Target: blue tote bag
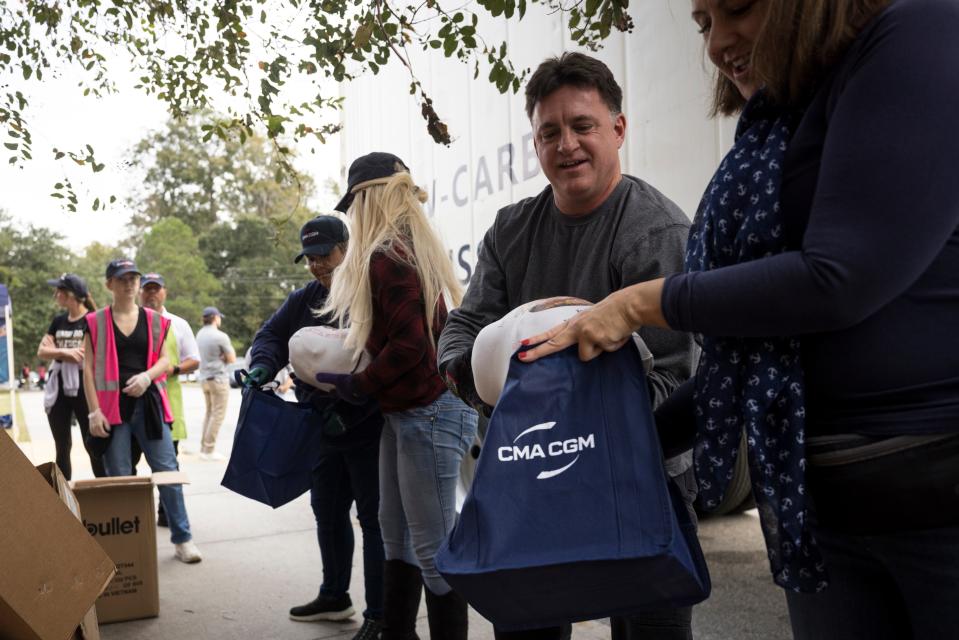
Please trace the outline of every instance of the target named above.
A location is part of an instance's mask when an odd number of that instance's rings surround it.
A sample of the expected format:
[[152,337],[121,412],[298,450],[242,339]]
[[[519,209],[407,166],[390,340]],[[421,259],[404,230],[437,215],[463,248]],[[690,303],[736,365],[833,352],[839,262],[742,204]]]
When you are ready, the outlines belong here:
[[520,630],[617,615],[628,615],[653,608],[687,606],[704,600],[710,593],[710,579],[691,518],[676,488],[665,473],[641,360],[635,349],[626,347],[583,364],[573,348],[527,365],[513,358],[504,390],[492,416],[472,485],[459,519],[435,558],[439,572],[476,610],[502,630]]
[[322,414],[314,409],[311,404],[287,402],[273,393],[254,388],[244,388],[242,401],[231,455],[221,484],[234,492],[276,508],[290,502],[310,489],[312,482],[312,468],[316,460],[322,432]]

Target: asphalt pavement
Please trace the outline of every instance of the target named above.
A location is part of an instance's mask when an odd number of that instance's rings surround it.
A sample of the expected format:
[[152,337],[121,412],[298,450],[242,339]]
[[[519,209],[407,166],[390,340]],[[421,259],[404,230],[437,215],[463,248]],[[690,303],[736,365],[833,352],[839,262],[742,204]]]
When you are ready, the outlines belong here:
[[[321,568],[314,523],[307,494],[276,511],[219,486],[226,463],[201,461],[198,456],[200,428],[204,411],[202,394],[197,384],[183,385],[189,438],[181,444],[180,464],[192,481],[184,489],[194,538],[205,558],[198,565],[186,565],[175,560],[166,529],[158,530],[160,617],[101,626],[102,640],[235,640],[314,640],[353,637],[360,618],[344,623],[300,623],[287,618],[288,608],[311,600],[318,590]],[[700,538],[713,580],[712,596],[694,609],[694,635],[697,640],[784,640],[790,637],[784,595],[771,581],[756,512],[712,519],[700,522]],[[27,392],[21,396],[31,441],[19,444],[35,464],[53,460],[54,448],[39,392]],[[228,456],[240,405],[239,390],[232,390],[226,419],[219,437],[218,450]],[[361,533],[354,519],[357,548],[350,592],[358,611],[363,603]],[[575,624],[573,638],[579,640],[609,638],[606,620]],[[92,474],[75,427],[73,455],[74,479],[91,478]],[[470,638],[492,638],[491,624],[471,610]],[[420,608],[419,635],[429,638],[424,605]],[[144,461],[138,473],[150,473]]]

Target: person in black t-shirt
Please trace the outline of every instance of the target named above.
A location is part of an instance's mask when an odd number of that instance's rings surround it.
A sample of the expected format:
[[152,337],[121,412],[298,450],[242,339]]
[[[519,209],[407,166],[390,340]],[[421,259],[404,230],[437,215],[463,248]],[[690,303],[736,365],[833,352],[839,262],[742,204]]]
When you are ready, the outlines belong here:
[[106,476],[102,461],[94,452],[90,445],[90,440],[87,403],[81,389],[82,383],[83,341],[86,328],[85,315],[97,309],[84,280],[75,274],[65,273],[58,278],[49,280],[47,284],[56,287],[55,300],[65,312],[55,316],[39,345],[37,354],[40,359],[53,361],[48,373],[48,379],[44,391],[44,405],[56,445],[56,463],[68,481],[72,476],[71,452],[72,446],[71,424],[74,416],[79,424],[83,443],[89,455],[94,475],[98,477]]

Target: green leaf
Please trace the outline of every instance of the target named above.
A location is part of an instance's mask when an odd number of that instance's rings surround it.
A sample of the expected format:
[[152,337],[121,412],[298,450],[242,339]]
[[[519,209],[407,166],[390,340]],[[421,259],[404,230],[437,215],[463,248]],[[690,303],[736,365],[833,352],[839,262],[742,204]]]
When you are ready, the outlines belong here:
[[17,149],[19,145],[18,143],[11,143],[7,142],[9,143],[4,143],[4,145],[7,149],[12,150],[17,150]]
[[371,39],[373,31],[373,26],[372,22],[367,22],[360,26],[355,33],[353,42],[355,47],[361,49],[366,47],[369,43]]

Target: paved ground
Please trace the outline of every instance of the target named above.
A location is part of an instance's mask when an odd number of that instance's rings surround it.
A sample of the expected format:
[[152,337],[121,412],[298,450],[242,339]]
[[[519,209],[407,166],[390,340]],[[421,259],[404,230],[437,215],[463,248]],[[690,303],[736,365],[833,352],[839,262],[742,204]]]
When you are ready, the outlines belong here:
[[[190,437],[180,458],[182,469],[188,473],[193,483],[184,489],[195,539],[205,557],[201,564],[188,566],[173,560],[172,547],[162,529],[158,535],[161,609],[159,618],[106,625],[101,628],[102,640],[209,640],[260,639],[314,640],[352,637],[357,623],[297,623],[286,618],[288,607],[313,599],[321,572],[313,519],[307,495],[275,511],[220,487],[224,463],[200,462],[195,452],[199,450],[199,428],[203,412],[202,394],[197,386],[186,385],[185,402]],[[789,637],[784,598],[769,577],[758,524],[754,514],[703,521],[700,536],[713,579],[713,596],[694,610],[694,627],[696,640],[781,640]],[[54,459],[54,448],[38,391],[21,396],[32,442],[20,445],[36,464]],[[226,422],[220,436],[219,450],[228,455],[240,401],[239,392],[233,390]],[[577,624],[573,636],[578,640],[609,638],[608,627],[601,621]],[[79,442],[79,433],[76,429],[73,462],[75,479],[93,477]],[[472,611],[470,638],[492,638],[490,624]],[[361,553],[355,553],[352,592],[354,603],[362,603]],[[424,608],[420,608],[420,636],[428,639]],[[142,462],[142,473],[150,472]]]

